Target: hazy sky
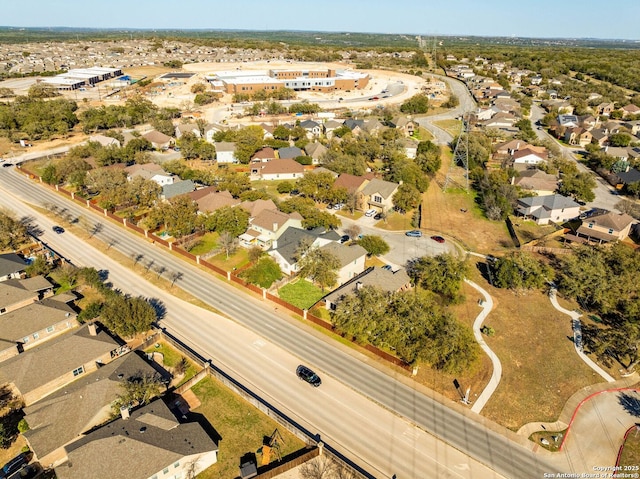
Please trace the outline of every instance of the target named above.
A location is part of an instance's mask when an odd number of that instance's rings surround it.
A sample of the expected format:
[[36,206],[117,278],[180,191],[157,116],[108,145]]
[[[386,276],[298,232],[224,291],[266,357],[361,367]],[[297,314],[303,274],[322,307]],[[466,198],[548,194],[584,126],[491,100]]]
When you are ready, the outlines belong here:
[[599,0],[389,0],[321,0],[317,2],[284,0],[109,0],[102,2],[71,0],[33,0],[25,2],[13,0],[0,0],[0,25],[7,26],[40,27],[59,26],[105,28],[148,28],[286,30],[338,31],[499,36],[640,39],[640,0],[618,0],[612,3]]

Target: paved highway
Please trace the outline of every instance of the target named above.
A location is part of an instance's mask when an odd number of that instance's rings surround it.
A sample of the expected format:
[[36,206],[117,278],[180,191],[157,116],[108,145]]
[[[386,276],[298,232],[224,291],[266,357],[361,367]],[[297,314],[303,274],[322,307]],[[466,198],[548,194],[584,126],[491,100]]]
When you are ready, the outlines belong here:
[[[172,330],[283,410],[375,476],[382,478],[396,474],[400,478],[540,478],[546,472],[569,471],[564,455],[533,454],[527,441],[492,423],[477,421],[478,417],[457,404],[443,404],[433,398],[435,394],[399,377],[392,377],[367,363],[366,359],[304,329],[279,315],[268,305],[244,294],[120,228],[105,221],[87,209],[62,199],[54,193],[33,183],[10,169],[0,169],[0,203],[25,215],[34,216],[46,232],[44,238],[75,262],[108,269],[115,285],[132,293],[161,298],[167,306],[168,313],[162,324]],[[64,203],[70,214],[103,223],[103,230],[96,235],[107,243],[116,240],[114,247],[127,256],[134,252],[144,255],[141,264],[151,261],[181,275],[177,285],[236,321],[232,322],[209,318],[202,312],[158,291],[124,268],[86,246],[68,232],[62,235],[50,234],[52,223],[16,202],[13,194],[40,205]],[[295,364],[300,360],[311,365],[326,379],[319,390],[300,389],[294,374]],[[251,330],[241,334],[234,328],[240,324]]]

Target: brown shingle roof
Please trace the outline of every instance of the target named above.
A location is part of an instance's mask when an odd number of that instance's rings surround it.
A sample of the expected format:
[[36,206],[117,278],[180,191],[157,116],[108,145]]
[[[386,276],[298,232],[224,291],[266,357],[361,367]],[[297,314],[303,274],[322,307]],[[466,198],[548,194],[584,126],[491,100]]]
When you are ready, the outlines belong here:
[[634,218],[627,214],[621,213],[608,212],[604,214],[591,217],[584,221],[584,223],[592,223],[603,228],[612,229],[619,232],[625,229],[628,225],[634,221]]
[[233,206],[237,205],[241,202],[236,199],[227,191],[217,192],[211,193],[197,200],[198,209],[203,212],[213,212],[225,206]]
[[304,169],[303,166],[292,159],[277,159],[269,162],[265,164],[263,168],[261,168],[260,173],[261,175],[270,174],[304,173]]
[[283,226],[288,219],[297,219],[302,220],[303,218],[299,213],[295,212],[291,214],[286,214],[277,210],[263,210],[260,214],[255,217],[251,223],[252,225],[260,227],[267,230],[276,231]]
[[344,188],[350,193],[354,193],[365,184],[370,180],[362,176],[357,176],[349,174],[343,173],[338,177],[334,183],[334,188]]

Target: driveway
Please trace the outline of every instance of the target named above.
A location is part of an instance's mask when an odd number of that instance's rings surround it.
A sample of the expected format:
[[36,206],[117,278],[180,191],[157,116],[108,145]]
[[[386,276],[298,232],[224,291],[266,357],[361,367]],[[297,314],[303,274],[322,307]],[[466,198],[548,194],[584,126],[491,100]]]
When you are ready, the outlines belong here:
[[599,392],[586,399],[576,410],[562,448],[565,453],[570,459],[575,470],[598,472],[596,468],[615,465],[619,449],[622,444],[624,435],[627,429],[640,421],[640,393],[635,389],[623,389]]

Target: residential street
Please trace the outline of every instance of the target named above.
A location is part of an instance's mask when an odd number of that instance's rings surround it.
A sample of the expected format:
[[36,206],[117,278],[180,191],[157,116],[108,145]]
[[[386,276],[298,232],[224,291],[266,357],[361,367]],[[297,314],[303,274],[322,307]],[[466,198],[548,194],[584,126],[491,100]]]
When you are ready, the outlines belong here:
[[[67,201],[9,169],[1,169],[0,177],[3,193],[0,197],[1,205],[35,218],[45,232],[44,239],[78,264],[87,264],[109,270],[109,279],[125,291],[162,299],[168,310],[162,324],[182,337],[250,387],[341,451],[377,477],[426,478],[487,478],[499,477],[538,478],[548,471],[569,470],[565,455],[532,454],[529,441],[493,423],[476,421],[477,416],[462,406],[448,402],[444,405],[435,399],[436,394],[407,381],[404,377],[392,378],[334,342],[329,343],[274,312],[271,306],[244,294],[144,241],[105,221],[98,236],[105,241],[117,240],[114,246],[128,256],[133,252],[143,255],[142,264],[150,261],[167,268],[166,278],[173,272],[183,273],[176,284],[235,320],[223,320],[209,313],[199,311],[153,288],[127,269],[84,245],[69,232],[59,235],[51,233],[52,222],[21,206],[10,193],[27,197],[38,203],[64,203],[71,214],[100,222],[100,216]],[[298,361],[310,365],[325,379],[320,389],[305,388],[295,377],[294,370]],[[464,455],[461,451],[486,464],[499,474]],[[450,446],[425,433],[422,429],[446,441]],[[404,420],[388,412],[392,410]]]

